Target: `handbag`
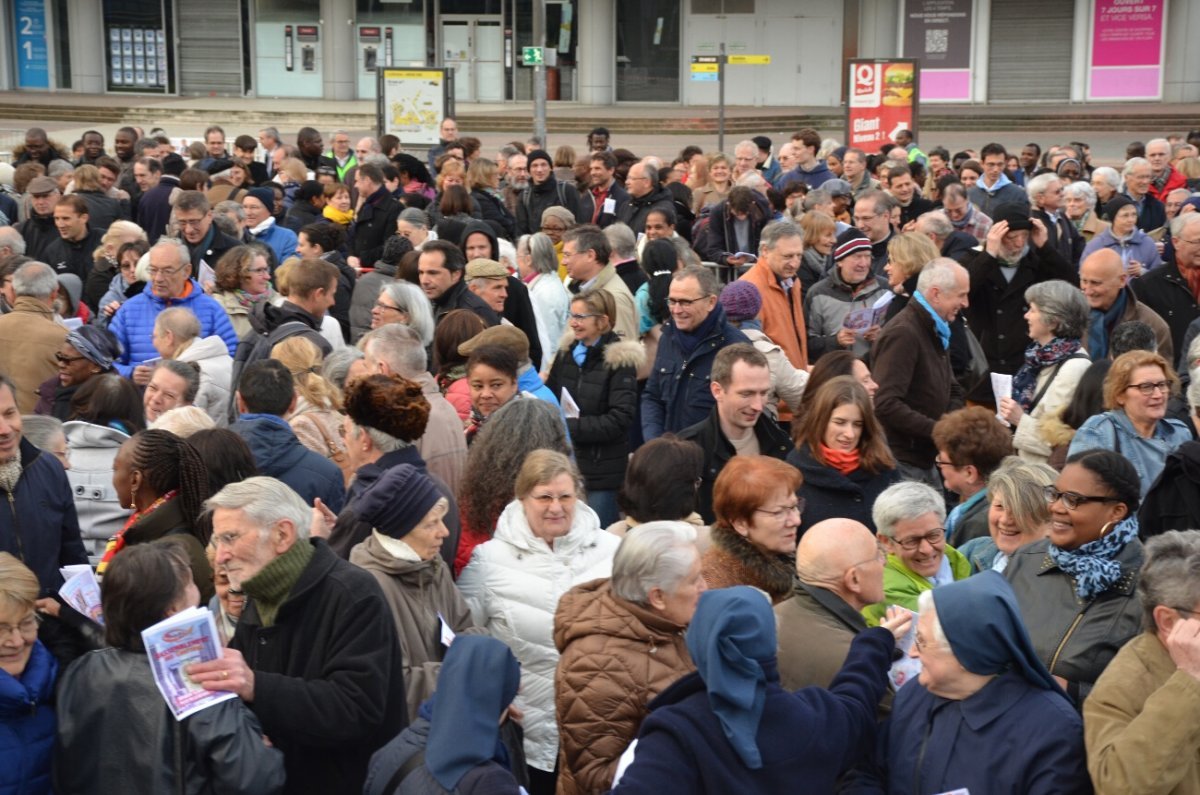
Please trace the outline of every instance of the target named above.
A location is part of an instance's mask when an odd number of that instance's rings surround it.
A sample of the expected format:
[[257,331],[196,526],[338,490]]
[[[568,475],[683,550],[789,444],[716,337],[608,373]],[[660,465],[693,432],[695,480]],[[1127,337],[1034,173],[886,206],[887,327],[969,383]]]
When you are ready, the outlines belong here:
[[969,393],[980,383],[987,378],[990,371],[990,367],[985,353],[979,340],[969,327],[964,324],[963,328],[965,332],[970,358],[968,365],[959,378],[964,393]]

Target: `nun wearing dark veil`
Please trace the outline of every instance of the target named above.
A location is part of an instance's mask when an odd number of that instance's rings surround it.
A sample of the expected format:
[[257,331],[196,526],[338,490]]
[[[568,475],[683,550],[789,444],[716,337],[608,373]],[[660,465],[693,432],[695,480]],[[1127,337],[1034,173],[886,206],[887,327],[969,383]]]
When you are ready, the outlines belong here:
[[1021,619],[1015,596],[1003,574],[990,571],[921,594],[915,641],[909,655],[920,659],[922,667],[918,680],[902,687],[895,697],[892,715],[880,732],[879,765],[869,776],[841,792],[905,794],[957,792],[1035,795],[1070,795],[1093,792],[1086,766],[1082,721],[1070,701],[1040,661]]
[[876,734],[876,708],[888,687],[887,673],[895,646],[894,632],[902,635],[911,625],[911,613],[893,614],[878,627],[866,630],[854,638],[844,665],[827,689],[812,686],[792,693],[781,688],[776,661],[776,630],[773,610],[767,594],[748,586],[737,586],[703,593],[685,639],[697,671],[677,681],[650,703],[650,714],[643,723],[631,763],[613,790],[614,795],[680,793],[716,795],[795,792],[832,793],[841,773],[871,755]]
[[517,659],[503,642],[487,636],[456,636],[446,654],[438,677],[436,694],[421,706],[417,720],[372,757],[363,793],[369,795],[517,795],[521,791],[508,766],[500,739],[500,721],[515,697],[521,679]]

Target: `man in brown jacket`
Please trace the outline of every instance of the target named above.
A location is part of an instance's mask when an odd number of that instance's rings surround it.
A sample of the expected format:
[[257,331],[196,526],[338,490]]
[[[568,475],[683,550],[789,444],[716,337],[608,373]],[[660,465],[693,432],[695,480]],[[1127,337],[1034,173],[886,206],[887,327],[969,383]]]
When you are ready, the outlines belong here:
[[[850,519],[836,518],[819,522],[807,530],[801,538],[796,554],[797,585],[793,597],[775,606],[778,641],[778,667],[783,687],[791,692],[809,686],[828,687],[843,665],[854,637],[868,628],[860,610],[884,599],[883,571],[886,555],[867,526]],[[881,703],[881,713],[889,712],[892,698],[890,692]]]
[[47,264],[29,261],[13,274],[13,289],[16,299],[12,311],[0,317],[0,372],[15,384],[17,404],[22,414],[32,413],[38,398],[36,391],[39,385],[58,372],[57,356],[69,330],[54,321],[53,303],[59,287],[54,271]]
[[1082,261],[1079,271],[1079,284],[1091,309],[1091,321],[1088,332],[1081,341],[1093,360],[1109,356],[1109,339],[1116,326],[1127,321],[1141,321],[1154,331],[1158,346],[1157,352],[1169,362],[1175,361],[1171,330],[1165,320],[1149,306],[1139,301],[1133,290],[1127,284],[1127,277],[1120,255],[1114,250],[1105,248],[1095,251]]
[[947,350],[949,343],[949,323],[968,305],[969,277],[965,268],[948,258],[937,258],[921,271],[913,298],[882,330],[872,349],[872,373],[878,385],[874,405],[903,479],[925,482],[935,488],[940,488],[940,479],[934,468],[936,448],[932,438],[933,426],[943,415],[963,405],[962,391],[953,374]]

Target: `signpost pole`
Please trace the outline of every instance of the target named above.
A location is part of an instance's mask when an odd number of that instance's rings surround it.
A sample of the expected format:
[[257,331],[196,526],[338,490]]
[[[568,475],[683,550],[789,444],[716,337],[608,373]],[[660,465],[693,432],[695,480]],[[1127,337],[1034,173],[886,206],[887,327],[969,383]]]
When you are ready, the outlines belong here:
[[[539,58],[534,67],[534,121],[535,125],[534,134],[545,148],[548,144],[546,126],[546,67],[543,59]],[[545,0],[533,0],[532,21],[533,45],[539,49],[545,47]]]
[[719,117],[718,132],[718,152],[724,152],[725,120],[725,91],[724,74],[726,62],[726,56],[725,43],[721,42],[719,47],[718,66]]

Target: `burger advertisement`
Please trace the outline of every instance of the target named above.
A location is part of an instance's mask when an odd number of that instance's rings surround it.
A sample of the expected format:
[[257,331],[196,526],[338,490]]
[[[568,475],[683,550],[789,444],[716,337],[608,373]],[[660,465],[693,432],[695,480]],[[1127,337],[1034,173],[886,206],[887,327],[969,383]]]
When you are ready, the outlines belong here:
[[919,67],[915,60],[889,60],[858,59],[849,61],[849,68],[846,139],[849,146],[877,149],[880,144],[892,139],[896,131],[903,129],[916,131],[919,90]]

